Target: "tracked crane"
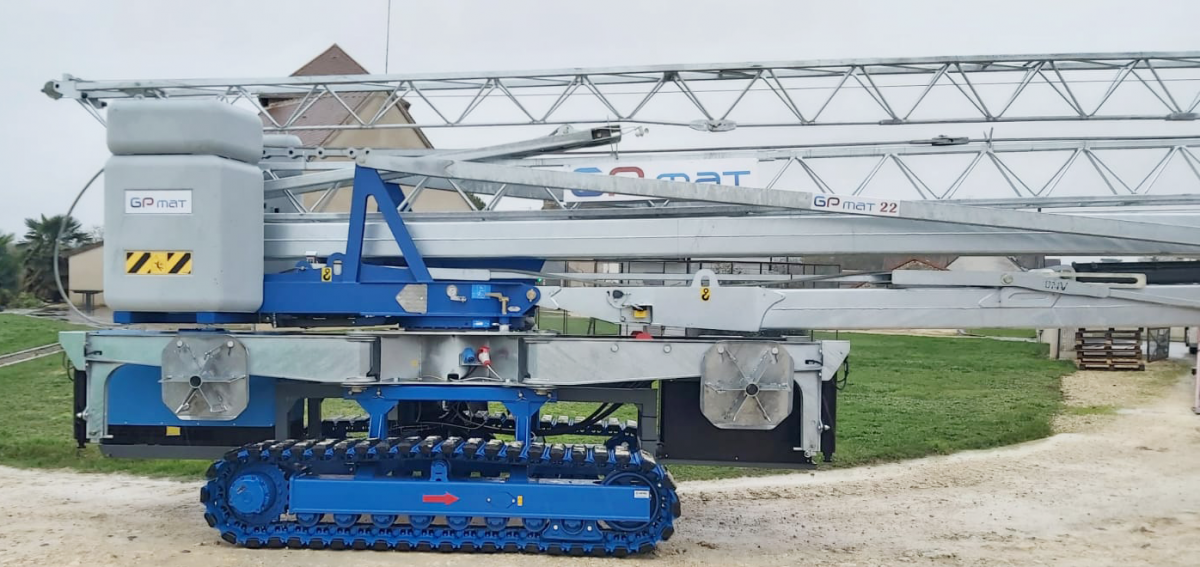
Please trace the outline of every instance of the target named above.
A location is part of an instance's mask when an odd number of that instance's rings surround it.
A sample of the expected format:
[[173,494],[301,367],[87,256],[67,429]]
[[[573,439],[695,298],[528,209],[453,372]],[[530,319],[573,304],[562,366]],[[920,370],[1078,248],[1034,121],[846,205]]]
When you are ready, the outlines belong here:
[[[985,272],[902,271],[819,276],[822,283],[855,285],[808,289],[778,287],[814,277],[720,274],[706,269],[684,274],[573,274],[547,270],[548,262],[588,259],[726,259],[870,253],[1200,255],[1195,195],[1149,195],[1150,177],[1132,191],[1085,198],[1041,194],[983,201],[955,200],[954,190],[920,192],[926,200],[882,198],[835,190],[822,180],[813,192],[788,187],[782,172],[769,183],[746,187],[737,167],[630,177],[577,167],[588,149],[619,145],[630,123],[668,124],[706,133],[765,127],[859,124],[824,113],[830,101],[857,83],[884,114],[878,125],[1036,120],[1193,120],[1195,107],[1170,96],[1169,81],[1200,79],[1200,53],[1169,53],[761,63],[501,73],[169,81],[87,81],[68,76],[45,85],[47,95],[76,100],[106,125],[111,156],[104,171],[105,298],[122,328],[63,333],[60,339],[75,370],[76,438],[114,457],[212,459],[201,494],[205,521],[230,543],[250,547],[399,549],[619,556],[648,552],[672,536],[682,509],[667,463],[808,467],[835,454],[837,378],[846,371],[849,342],[787,336],[796,329],[1039,327],[1189,325],[1200,319],[1200,286],[1159,284],[1142,274],[1102,274],[1057,270]],[[1192,139],[1146,137],[1137,140],[1008,142],[939,138],[901,148],[747,148],[703,152],[701,159],[782,160],[820,181],[807,160],[870,155],[901,164],[905,154],[981,152],[977,161],[1015,152],[1068,148],[1078,158],[1099,149],[1160,148],[1192,165]],[[499,145],[451,150],[304,147],[285,135],[302,128],[513,127],[547,124],[587,125]],[[260,96],[298,97],[297,111],[351,92],[373,93],[382,103],[347,123],[296,126],[293,119],[264,113]],[[533,314],[548,307],[629,327],[664,326],[697,330],[684,336],[573,337],[535,329]],[[393,126],[379,121],[399,100],[464,92],[475,96],[457,117],[430,102],[435,122]],[[411,204],[423,189],[495,195],[484,211],[414,214]],[[1009,111],[1032,83],[1044,80],[1067,102],[1067,113],[1022,117]],[[1120,85],[1136,80],[1154,92],[1163,107],[1106,115],[1105,104]],[[967,114],[918,119],[922,103],[951,85],[967,100]],[[1083,106],[1065,78],[1073,73],[1111,76],[1109,91],[1095,106]],[[726,81],[745,85],[723,115],[704,102],[702,85]],[[891,79],[930,81],[907,113],[887,97]],[[356,401],[367,417],[338,423],[321,418],[323,399]],[[735,109],[761,97],[776,101],[784,119],[738,119]],[[546,416],[545,404],[559,401],[599,402],[593,414],[578,418]],[[561,205],[560,210],[492,211],[502,197],[534,198]],[[979,94],[997,74],[1019,78],[1006,105]],[[810,110],[792,96],[811,81],[826,81],[830,99]],[[349,213],[322,213],[328,194],[342,187],[350,190]],[[514,119],[476,111],[492,96],[513,102]],[[690,103],[685,113],[654,105],[669,86]],[[607,112],[564,116],[578,96],[594,98]],[[521,97],[555,91],[543,113]],[[637,419],[626,423],[611,417],[621,404],[637,407]],[[595,444],[555,442],[563,434],[593,436]],[[179,330],[140,329],[139,324],[172,324]],[[635,99],[624,107],[612,87]]]

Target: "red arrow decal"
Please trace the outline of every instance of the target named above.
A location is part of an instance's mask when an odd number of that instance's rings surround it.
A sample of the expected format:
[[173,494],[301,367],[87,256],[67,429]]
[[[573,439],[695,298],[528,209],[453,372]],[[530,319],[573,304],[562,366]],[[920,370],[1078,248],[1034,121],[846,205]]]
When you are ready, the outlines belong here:
[[422,503],[440,503],[446,505],[450,505],[459,500],[459,498],[449,493],[447,493],[440,495],[422,495]]

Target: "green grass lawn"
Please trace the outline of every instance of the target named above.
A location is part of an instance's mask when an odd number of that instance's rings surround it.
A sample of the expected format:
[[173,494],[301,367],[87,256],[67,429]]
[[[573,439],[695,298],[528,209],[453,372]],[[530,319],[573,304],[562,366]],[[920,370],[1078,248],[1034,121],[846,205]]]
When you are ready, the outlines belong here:
[[24,467],[59,468],[67,467],[88,472],[122,472],[183,478],[201,478],[209,463],[199,461],[139,460],[108,459],[101,456],[95,445],[90,445],[84,450],[78,450],[72,436],[72,384],[64,367],[63,355],[52,355],[0,369],[0,417],[0,464]]
[[966,331],[970,334],[989,337],[1016,338],[1022,338],[1033,339],[1037,338],[1036,330],[1032,329],[987,328],[982,329],[975,329]]
[[1061,406],[1060,377],[1075,371],[1071,362],[1047,360],[1048,344],[857,334],[841,334],[852,341],[849,387],[839,395],[837,464],[854,465],[1009,444],[1051,435],[1051,419]]
[[537,318],[537,326],[538,330],[551,331],[571,335],[618,335],[620,328],[617,324],[602,320],[568,315],[564,312],[547,311],[543,313],[539,311]]
[[[1071,363],[1045,360],[1047,345],[1035,343],[841,333],[853,343],[849,384],[839,395],[838,449],[833,466],[851,466],[1003,445],[1049,436],[1052,417],[1062,409],[1059,378],[1073,370]],[[0,464],[28,467],[68,467],[86,471],[121,471],[158,476],[198,478],[207,466],[204,462],[101,459],[93,446],[78,452],[71,437],[71,385],[57,355],[0,369],[0,451]],[[728,477],[773,472],[765,469],[674,466],[672,470],[680,480]],[[586,416],[596,406],[592,404],[562,403],[548,406],[545,411],[557,415]],[[339,400],[327,402],[326,415],[351,413],[357,408]],[[633,420],[633,410],[627,406],[613,416]],[[555,440],[597,442],[597,438],[563,437]]]
[[83,326],[47,319],[38,318],[21,315],[0,313],[0,354],[6,354],[54,343],[58,340],[57,336],[59,331],[88,328]]

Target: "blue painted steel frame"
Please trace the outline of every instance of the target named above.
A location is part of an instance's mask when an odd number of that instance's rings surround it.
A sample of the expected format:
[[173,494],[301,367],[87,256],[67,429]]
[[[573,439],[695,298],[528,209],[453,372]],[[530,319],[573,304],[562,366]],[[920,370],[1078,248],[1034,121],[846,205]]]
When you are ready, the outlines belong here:
[[211,325],[258,322],[260,316],[256,313],[199,312],[176,313],[172,312],[145,312],[113,311],[113,323],[121,324],[163,323],[172,324],[204,324]]
[[369,436],[375,438],[387,437],[387,414],[401,401],[478,401],[503,403],[515,420],[515,438],[527,446],[532,437],[533,419],[544,404],[558,399],[553,389],[543,393],[527,388],[496,386],[468,386],[448,385],[432,386],[398,385],[394,386],[378,386],[356,393],[347,393],[345,397],[359,403],[370,416]]
[[226,421],[212,420],[181,420],[162,402],[161,385],[161,367],[129,364],[125,364],[115,369],[109,377],[107,396],[108,406],[106,416],[108,425],[142,425],[194,427],[273,427],[275,422],[276,379],[256,375],[249,377],[249,402],[247,408],[234,419]]
[[[488,329],[502,324],[518,330],[525,327],[524,318],[538,302],[538,291],[530,281],[509,280],[485,282],[435,281],[397,209],[404,197],[398,185],[385,182],[375,169],[357,167],[355,174],[346,250],[345,254],[331,254],[326,261],[330,274],[314,269],[306,262],[300,262],[289,272],[265,275],[262,313],[293,316],[339,316],[373,318],[400,318],[403,326],[410,328]],[[375,202],[403,256],[404,266],[376,265],[367,263],[362,259],[368,206],[372,198]],[[398,302],[397,295],[408,285],[424,285],[426,289],[414,294],[424,297],[424,311],[407,311]],[[450,294],[450,285],[462,291]],[[382,321],[374,319],[365,323],[376,324]]]
[[427,283],[433,280],[409,232],[398,212],[398,206],[405,200],[399,185],[386,183],[377,170],[356,166],[350,217],[349,231],[343,274],[349,273],[355,282],[359,279],[366,219],[368,197],[374,198],[379,210],[401,251],[414,282]]
[[[426,478],[395,477],[380,473],[375,466],[361,464],[354,477],[330,475],[297,475],[290,480],[289,508],[292,513],[389,514],[478,517],[555,518],[565,520],[647,521],[651,516],[654,502],[645,487],[621,485],[604,485],[584,480],[530,479],[524,470],[513,469],[506,480],[450,480],[447,462],[434,461]],[[387,414],[401,401],[494,401],[503,403],[516,419],[515,436],[524,446],[522,458],[527,455],[534,417],[543,405],[557,399],[553,391],[542,392],[520,387],[435,385],[396,385],[392,386],[373,386],[357,393],[347,393],[346,398],[356,401],[370,414],[370,438],[387,437]]]
[[339,476],[298,476],[291,480],[289,508],[292,513],[384,514],[485,517],[548,518],[579,520],[647,521],[650,517],[653,501],[645,487],[597,484],[593,481],[544,480],[525,482],[492,481],[479,479],[441,482],[428,479],[385,477],[364,478]]

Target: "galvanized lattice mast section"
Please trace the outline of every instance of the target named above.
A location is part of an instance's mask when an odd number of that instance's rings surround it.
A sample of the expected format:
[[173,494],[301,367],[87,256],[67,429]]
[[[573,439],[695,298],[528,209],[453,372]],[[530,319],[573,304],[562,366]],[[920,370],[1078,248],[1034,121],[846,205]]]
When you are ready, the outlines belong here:
[[[831,144],[816,146],[642,153],[630,152],[622,155],[639,163],[661,161],[753,158],[766,173],[761,187],[770,189],[800,186],[818,193],[859,196],[901,195],[910,200],[953,200],[963,197],[962,189],[987,171],[1003,180],[997,197],[1046,206],[1075,202],[1081,206],[1098,201],[1108,206],[1133,202],[1125,197],[1153,196],[1165,199],[1174,195],[1176,203],[1200,192],[1200,137],[1000,140],[934,139],[882,144]],[[321,160],[333,157],[351,158],[363,153],[363,148],[269,149],[262,165],[273,177],[265,184],[268,195],[322,191],[351,179],[353,163]],[[484,159],[498,164],[525,167],[558,169],[596,159],[605,159],[608,154],[573,152],[568,156],[512,158],[499,152],[474,151],[459,159]],[[476,193],[561,201],[561,189],[524,185],[494,183],[459,179],[454,184]],[[399,177],[402,183],[437,189],[455,190],[447,180],[422,176]],[[370,154],[414,157],[451,154],[435,151],[372,149]],[[879,181],[879,173],[887,167],[900,172],[901,188]],[[940,185],[925,176],[935,158],[938,170],[952,181]],[[589,137],[588,131],[564,136],[552,136],[536,140],[538,147],[553,147],[554,138]],[[1015,158],[1027,156],[1049,160],[1049,168],[1037,169]],[[1077,196],[1057,198],[1064,180],[1079,173],[1069,192]],[[1173,176],[1165,188],[1161,182],[1164,174],[1173,165],[1186,174]],[[613,132],[610,143],[620,141],[620,132]],[[315,212],[315,208],[300,208],[296,212]],[[1142,161],[1129,167],[1134,158]],[[841,180],[832,178],[831,169]],[[667,203],[652,200],[651,205]]]
[[[181,80],[89,81],[68,77],[46,84],[47,95],[75,99],[102,121],[106,100],[133,97],[214,98],[259,109],[267,132],[387,128],[488,127],[598,123],[661,124],[711,132],[754,127],[938,124],[1037,121],[1193,120],[1200,101],[1200,52],[866,59],[626,67],[515,72]],[[553,170],[585,156],[528,157],[614,143],[621,139],[621,128],[608,126],[473,150],[396,151],[359,148],[269,148],[263,157],[267,194],[291,203],[296,214],[319,213],[310,220],[340,223],[336,215],[320,216],[329,196],[351,179],[350,164],[322,161],[326,157],[348,157],[389,170],[389,180],[412,186],[417,194],[425,188],[541,199],[564,207],[563,190],[585,189],[646,196],[648,206],[705,202],[722,204],[731,215],[784,209],[789,215],[831,212],[813,209],[814,195],[877,196],[871,183],[885,166],[901,171],[910,196],[898,218],[833,218],[833,222],[872,228],[863,244],[901,235],[913,236],[901,248],[932,244],[951,227],[965,247],[978,253],[1001,250],[1007,242],[1031,250],[1028,238],[1039,233],[1069,250],[1191,250],[1197,243],[1191,231],[1129,219],[1038,215],[1011,208],[1195,204],[1190,187],[1153,192],[1167,167],[1174,163],[1192,173],[1187,183],[1200,182],[1195,138],[1176,137],[980,140],[940,137],[897,144],[831,144],[803,148],[769,147],[697,151],[681,148],[637,156],[637,160],[749,157],[776,168],[764,191],[747,190],[734,195],[700,185],[628,182],[603,176],[587,179]],[[339,101],[349,92],[381,93],[386,99],[373,116],[361,116],[343,102],[350,119],[337,124],[296,124],[305,109],[324,99]],[[940,206],[920,201],[953,201],[970,175],[986,167],[999,174],[1009,192],[1004,199]],[[910,160],[934,156],[968,158],[949,185],[927,181]],[[303,239],[320,224],[290,224],[286,214],[269,222],[278,257],[291,257],[288,239]],[[1060,155],[1062,160],[1052,176],[1035,180],[1009,161],[1017,154]],[[869,158],[866,172],[829,182],[813,164]],[[1123,152],[1157,152],[1157,159],[1143,172],[1120,172],[1106,161]],[[428,106],[415,124],[385,124],[380,120],[403,99]],[[1088,168],[1094,179],[1082,196],[1057,196],[1063,178],[1078,168]],[[282,118],[263,112],[260,97],[298,97],[294,113]],[[1027,99],[1049,93],[1064,107],[1025,104]],[[831,224],[813,223],[812,235],[829,242]],[[325,191],[314,205],[304,206],[299,193]],[[1000,229],[992,246],[971,239]],[[480,219],[503,223],[507,217],[480,212]],[[723,216],[715,229],[739,221]],[[574,255],[579,249],[556,251],[551,256]],[[878,119],[864,120],[867,111],[882,112]],[[693,215],[715,216],[691,206]],[[808,184],[798,191],[796,175]],[[849,104],[857,113],[841,112]]]
[[[103,124],[106,101],[130,97],[215,98],[259,111],[267,132],[295,133],[307,130],[357,130],[399,128],[505,128],[517,133],[513,144],[455,153],[457,159],[500,161],[513,165],[554,167],[582,157],[518,159],[541,152],[556,153],[581,146],[567,143],[568,133],[530,141],[522,126],[607,124],[662,125],[713,133],[739,129],[819,126],[1156,121],[1192,121],[1200,104],[1200,52],[1130,52],[860,59],[615,67],[587,69],[229,79],[94,81],[65,76],[44,86],[49,97],[74,99]],[[769,179],[757,185],[769,188],[798,188],[826,194],[943,200],[980,197],[969,188],[982,174],[993,177],[986,198],[1048,199],[1063,194],[1114,197],[1191,193],[1200,188],[1200,162],[1195,154],[1196,138],[1155,136],[1140,138],[973,139],[941,136],[905,142],[838,143],[806,147],[765,146],[714,150],[676,146],[654,155],[637,155],[637,160],[755,158]],[[350,172],[311,172],[348,166],[324,158],[358,156],[367,148],[269,148],[263,159],[268,194],[279,198],[289,212],[322,212],[337,189],[348,184]],[[398,180],[420,192],[428,189],[540,199],[559,207],[579,206],[564,200],[561,189],[409,175]],[[347,113],[323,123],[298,119],[321,101],[339,104]],[[377,110],[362,115],[344,101],[347,93],[376,93],[382,100]],[[284,97],[298,100],[288,115],[265,113],[263,99]],[[384,118],[403,100],[412,105],[414,124],[396,124]],[[956,171],[952,179],[933,179],[917,162],[939,157],[935,169]],[[1042,171],[1032,172],[1017,156],[1038,156]],[[322,197],[306,203],[297,194],[323,190]],[[649,199],[644,206],[675,205],[679,202]],[[610,145],[620,140],[620,128],[611,128]],[[396,153],[419,158],[421,151]]]
[[[481,127],[595,123],[659,124],[713,131],[758,127],[983,123],[1036,121],[1145,120],[1195,120],[1199,104],[1200,52],[1132,52],[749,62],[722,64],[666,65],[520,71],[311,76],[275,78],[105,81],[85,80],[67,75],[44,86],[48,96],[76,99],[102,123],[104,100],[134,97],[213,97],[254,107],[266,116],[268,132],[389,128]],[[297,124],[298,117],[319,100],[335,100],[350,113],[351,121],[327,124]],[[387,98],[377,111],[360,115],[342,99],[346,92],[382,92]],[[291,114],[280,119],[263,112],[260,96],[289,96],[301,99]],[[382,119],[403,99],[414,103],[413,114],[426,118],[413,124],[390,124]],[[1049,108],[1031,108],[1024,103],[1039,93],[1052,95],[1059,103]],[[870,117],[845,112],[848,107],[871,111]]]

